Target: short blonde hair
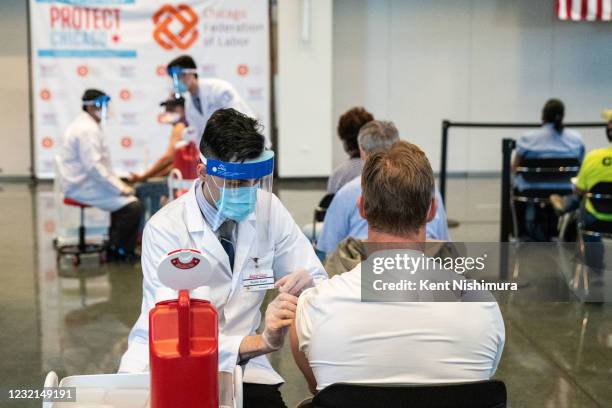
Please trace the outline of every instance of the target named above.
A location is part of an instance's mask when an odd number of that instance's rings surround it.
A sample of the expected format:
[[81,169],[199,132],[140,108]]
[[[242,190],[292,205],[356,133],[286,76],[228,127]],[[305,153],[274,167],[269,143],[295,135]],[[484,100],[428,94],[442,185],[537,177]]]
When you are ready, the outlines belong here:
[[374,153],[368,156],[362,172],[362,195],[365,217],[371,229],[399,236],[407,236],[415,233],[426,224],[428,212],[433,198],[435,185],[432,168],[424,152],[416,145],[400,140],[387,150]]

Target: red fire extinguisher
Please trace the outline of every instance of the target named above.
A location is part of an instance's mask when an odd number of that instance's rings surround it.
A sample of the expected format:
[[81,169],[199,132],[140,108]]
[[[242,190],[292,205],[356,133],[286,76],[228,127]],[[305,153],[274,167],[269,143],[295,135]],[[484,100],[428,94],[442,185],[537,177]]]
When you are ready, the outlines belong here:
[[177,299],[159,301],[149,314],[149,334],[151,382],[151,408],[218,408],[218,317],[216,309],[209,301],[190,298],[188,290],[180,290]]

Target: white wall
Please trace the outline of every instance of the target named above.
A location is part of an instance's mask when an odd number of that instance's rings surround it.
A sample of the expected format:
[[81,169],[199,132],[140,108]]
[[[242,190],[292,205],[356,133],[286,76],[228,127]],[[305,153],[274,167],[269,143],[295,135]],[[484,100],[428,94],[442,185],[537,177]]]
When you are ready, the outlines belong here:
[[[602,109],[612,104],[612,24],[559,22],[554,15],[554,0],[466,0],[462,1],[372,0],[334,0],[334,89],[334,119],[353,105],[363,105],[380,118],[393,120],[399,127],[402,137],[421,146],[427,153],[436,171],[439,167],[441,120],[445,118],[458,121],[539,121],[541,107],[548,97],[559,97],[566,102],[566,121],[599,121]],[[500,138],[520,136],[520,130],[468,130],[452,129],[449,162],[449,171],[499,171],[501,154]],[[583,130],[588,149],[605,144],[603,130]],[[340,144],[334,137],[334,166],[346,157]]]
[[[312,0],[312,40],[305,44],[299,39],[302,0],[278,0],[279,42],[279,71],[277,97],[279,140],[279,173],[285,177],[324,176],[345,157],[335,134],[335,124],[339,115],[351,106],[364,105],[378,117],[395,120],[405,138],[423,146],[436,170],[439,166],[440,123],[442,119],[484,121],[538,121],[542,103],[551,96],[561,97],[567,104],[567,121],[598,120],[602,108],[612,105],[612,24],[559,22],[554,15],[554,0],[462,0]],[[0,5],[0,146],[0,176],[29,174],[30,158],[27,56],[26,0],[1,0]],[[449,167],[453,171],[490,171],[499,169],[499,139],[504,136],[518,136],[518,131],[452,130]],[[603,144],[602,131],[584,132],[588,148]]]
[[276,101],[278,132],[278,154],[279,176],[284,177],[303,177],[326,176],[331,172],[332,140],[330,136],[333,130],[332,110],[332,0],[311,0],[310,38],[307,42],[301,39],[303,0],[278,0],[278,69]]
[[30,176],[30,138],[29,101],[28,97],[29,87],[27,51],[27,15],[26,11],[27,1],[23,0],[1,0],[0,5],[0,148],[0,177]]

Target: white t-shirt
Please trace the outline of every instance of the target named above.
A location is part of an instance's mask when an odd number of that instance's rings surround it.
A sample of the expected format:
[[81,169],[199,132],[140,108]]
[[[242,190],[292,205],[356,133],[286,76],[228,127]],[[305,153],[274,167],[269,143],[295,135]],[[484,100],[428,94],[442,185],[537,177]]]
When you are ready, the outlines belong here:
[[296,326],[300,350],[304,352],[314,373],[319,390],[337,382],[356,383],[422,384],[478,381],[490,379],[496,371],[502,352],[505,340],[503,318],[496,302],[409,302],[361,303],[361,269],[359,264],[355,269],[322,282],[315,287],[304,292],[299,299],[296,317]]

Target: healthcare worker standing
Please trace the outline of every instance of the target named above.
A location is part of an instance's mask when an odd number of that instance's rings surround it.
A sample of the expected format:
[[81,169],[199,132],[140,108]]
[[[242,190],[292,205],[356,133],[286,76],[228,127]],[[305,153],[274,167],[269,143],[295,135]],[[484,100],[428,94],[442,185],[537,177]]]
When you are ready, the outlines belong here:
[[185,109],[187,122],[194,131],[186,135],[195,135],[194,143],[198,144],[208,120],[215,111],[222,108],[233,108],[253,118],[253,113],[234,88],[229,82],[216,78],[199,78],[196,64],[192,56],[184,55],[176,58],[168,64],[167,71],[172,80],[173,91],[175,98],[182,96],[185,100]]
[[[218,109],[208,121],[199,147],[202,163],[198,165],[198,177],[189,192],[164,207],[150,219],[144,230],[142,259],[143,279],[143,300],[141,314],[130,334],[128,348],[121,361],[120,372],[138,372],[147,370],[149,361],[148,316],[155,303],[155,293],[162,285],[158,276],[158,266],[168,253],[180,248],[196,249],[206,256],[211,265],[205,285],[210,287],[211,301],[219,313],[219,371],[232,373],[237,364],[245,365],[244,380],[244,407],[285,407],[278,389],[283,380],[273,369],[265,355],[281,348],[287,330],[293,319],[299,293],[327,276],[311,245],[280,201],[272,192],[274,153],[266,149],[258,121],[232,109]],[[256,333],[261,321],[260,309],[267,289],[277,288],[280,293],[266,308],[263,333]]]
[[60,159],[60,170],[66,197],[111,213],[111,223],[109,231],[109,260],[133,259],[142,209],[142,205],[134,195],[134,190],[116,176],[112,170],[109,152],[103,133],[103,125],[107,118],[110,97],[100,90],[87,88],[82,98],[82,112],[70,123],[62,140],[62,149]]

